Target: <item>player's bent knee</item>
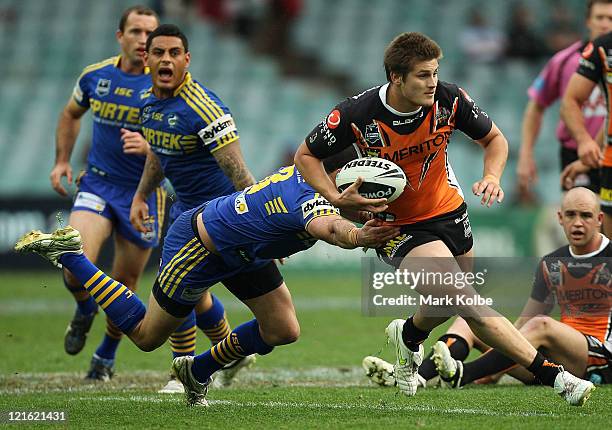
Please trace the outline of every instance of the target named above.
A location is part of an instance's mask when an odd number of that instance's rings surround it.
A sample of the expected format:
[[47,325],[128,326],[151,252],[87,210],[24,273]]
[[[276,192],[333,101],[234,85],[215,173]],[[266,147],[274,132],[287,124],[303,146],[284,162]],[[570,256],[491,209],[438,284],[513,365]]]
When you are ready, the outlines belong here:
[[277,327],[273,330],[269,331],[262,331],[262,338],[268,345],[273,346],[284,345],[293,343],[297,341],[300,335],[300,329],[299,325],[296,321],[294,324],[288,324],[282,327]]
[[536,335],[541,336],[545,336],[549,333],[551,326],[552,321],[553,321],[551,317],[544,315],[537,315],[527,321],[521,328],[520,332],[527,336],[532,336]]

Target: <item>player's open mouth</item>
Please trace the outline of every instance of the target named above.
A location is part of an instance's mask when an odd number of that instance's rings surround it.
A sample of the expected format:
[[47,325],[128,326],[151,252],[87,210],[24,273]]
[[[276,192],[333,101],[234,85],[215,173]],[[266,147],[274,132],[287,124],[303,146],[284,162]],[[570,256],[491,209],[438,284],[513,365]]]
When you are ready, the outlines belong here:
[[572,239],[580,239],[584,237],[585,233],[582,231],[575,231],[571,232]]
[[161,67],[158,71],[158,73],[159,77],[162,82],[168,82],[172,79],[173,73],[172,69],[167,67]]

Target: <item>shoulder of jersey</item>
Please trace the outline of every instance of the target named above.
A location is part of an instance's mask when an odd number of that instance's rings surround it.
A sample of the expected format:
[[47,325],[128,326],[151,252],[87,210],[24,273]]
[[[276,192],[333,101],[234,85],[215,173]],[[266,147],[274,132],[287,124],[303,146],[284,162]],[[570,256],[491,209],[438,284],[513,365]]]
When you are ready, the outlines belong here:
[[105,69],[111,67],[115,67],[120,56],[114,56],[99,62],[90,65],[85,67],[80,75],[79,79],[88,74]]
[[558,248],[552,252],[548,254],[545,255],[542,259],[544,260],[552,258],[561,257],[571,257],[571,255],[569,249],[569,245],[565,245]]
[[460,89],[459,89],[458,85],[443,81],[439,81],[436,90],[435,96],[435,100],[451,105],[459,94]]
[[222,107],[218,104],[216,99],[207,88],[191,78],[188,82],[186,82],[176,95],[184,100],[184,101],[195,113],[204,118],[210,120],[224,115]]

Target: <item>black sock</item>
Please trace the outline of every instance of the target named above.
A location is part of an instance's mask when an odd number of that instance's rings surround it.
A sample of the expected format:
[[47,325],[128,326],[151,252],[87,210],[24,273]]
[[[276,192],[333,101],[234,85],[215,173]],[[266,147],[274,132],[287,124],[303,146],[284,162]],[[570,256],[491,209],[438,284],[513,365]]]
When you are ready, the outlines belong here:
[[490,376],[505,370],[515,365],[515,362],[496,350],[490,350],[477,359],[463,365],[463,375],[461,381],[461,386],[468,384],[483,377]]
[[540,352],[539,351],[531,364],[527,369],[543,384],[548,386],[553,387],[555,379],[562,369],[560,366],[550,361],[546,360],[544,356]]
[[416,327],[413,322],[413,317],[408,318],[404,324],[402,332],[402,338],[404,343],[408,348],[414,352],[418,352],[420,343],[421,344],[428,338],[430,331],[424,331]]
[[[438,339],[438,340],[446,343],[453,358],[462,361],[469,355],[469,346],[466,340],[461,336],[454,334],[445,334]],[[431,358],[432,353],[431,351],[419,368],[419,375],[423,377],[426,381],[437,375],[437,373],[434,362]]]

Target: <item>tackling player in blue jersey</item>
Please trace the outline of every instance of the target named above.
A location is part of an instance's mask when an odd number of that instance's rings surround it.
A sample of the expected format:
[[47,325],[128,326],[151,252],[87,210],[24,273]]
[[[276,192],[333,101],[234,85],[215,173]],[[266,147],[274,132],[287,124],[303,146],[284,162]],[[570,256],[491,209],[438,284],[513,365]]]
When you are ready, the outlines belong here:
[[[93,118],[93,134],[87,169],[76,181],[78,186],[69,222],[81,231],[85,253],[92,261],[96,261],[103,243],[115,232],[115,251],[112,274],[131,290],[135,289],[153,247],[157,245],[164,216],[165,191],[159,187],[147,202],[152,209],[149,220],[150,231],[144,234],[133,228],[129,221],[130,203],[143,168],[148,147],[141,139],[121,139],[121,130],[139,130],[139,108],[141,95],[150,86],[151,80],[145,69],[143,55],[147,36],[158,26],[158,19],[154,11],[142,6],[129,7],[122,15],[116,35],[122,54],[84,68],[77,81],[72,96],[62,112],[58,123],[56,135],[56,161],[50,176],[53,188],[63,197],[68,194],[60,180],[64,177],[72,184],[73,176],[70,159],[80,127],[81,118],[87,110],[91,110]],[[65,285],[77,300],[77,309],[65,335],[65,351],[71,355],[81,352],[98,307],[69,270],[64,273]],[[112,365],[121,332],[108,321],[105,336],[93,358],[87,378],[107,380],[112,376]]]
[[[142,95],[141,119],[142,133],[151,146],[140,183],[133,200],[131,218],[135,227],[145,234],[148,230],[145,224],[149,211],[147,199],[165,176],[172,183],[177,199],[171,209],[171,221],[183,212],[211,199],[240,190],[254,183],[254,178],[247,168],[241,152],[238,133],[230,111],[214,93],[193,79],[187,70],[190,60],[188,40],[177,26],[163,24],[151,33],[147,41],[145,57],[150,68],[153,85],[151,90]],[[190,314],[170,339],[175,356],[195,354],[195,322],[208,334],[214,344],[229,335],[230,327],[225,319],[221,302],[207,292],[203,296],[194,314]],[[230,364],[220,375],[217,381],[226,386],[238,370],[253,363],[254,356]],[[182,386],[171,380],[163,391],[168,392],[182,391]],[[124,136],[138,135],[136,132],[125,132]]]
[[37,252],[56,265],[60,264],[70,269],[116,325],[142,350],[149,351],[158,348],[192,311],[205,291],[217,282],[221,282],[253,311],[255,319],[238,326],[220,342],[198,357],[185,356],[176,358],[173,364],[174,371],[185,387],[188,404],[207,406],[205,397],[213,373],[231,362],[255,353],[263,355],[271,352],[274,347],[296,341],[300,331],[290,294],[276,266],[270,259],[281,258],[311,247],[319,239],[344,248],[377,247],[398,233],[398,227],[382,226],[381,220],[370,220],[361,228],[342,218],[331,204],[304,181],[294,166],[288,166],[246,189],[200,205],[181,214],[171,227],[165,239],[161,265],[147,308],[132,292],[94,266],[82,252],[79,232],[70,226],[48,234],[30,232],[19,240],[15,248],[19,252]]

